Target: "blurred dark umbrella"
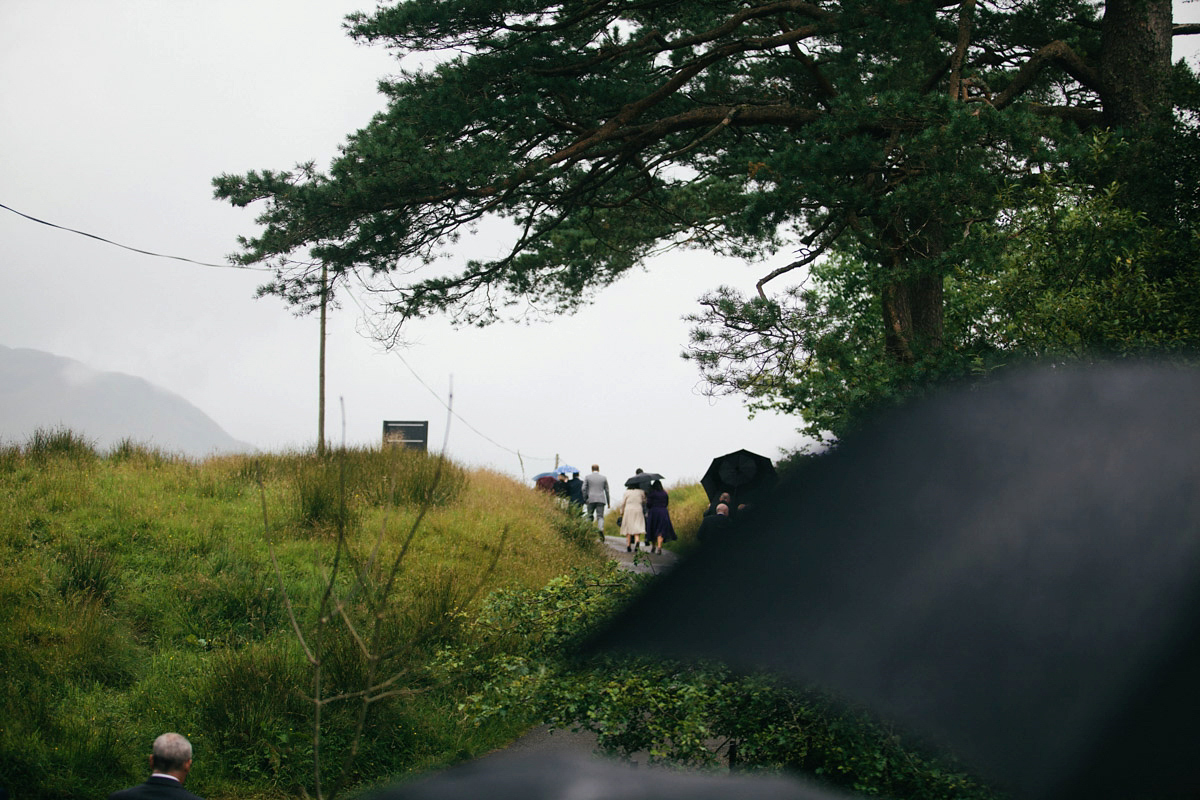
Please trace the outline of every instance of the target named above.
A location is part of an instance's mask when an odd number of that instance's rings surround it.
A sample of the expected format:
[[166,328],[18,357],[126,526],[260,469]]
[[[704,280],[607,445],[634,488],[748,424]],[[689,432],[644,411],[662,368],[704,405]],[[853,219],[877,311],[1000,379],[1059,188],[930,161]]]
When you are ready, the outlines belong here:
[[629,478],[625,481],[626,488],[635,488],[644,489],[648,488],[650,484],[657,480],[663,480],[663,475],[656,473],[651,473],[643,472],[635,475]]
[[502,753],[458,766],[441,773],[389,788],[372,795],[373,800],[468,800],[476,797],[491,800],[845,800],[849,797],[793,778],[742,775],[738,776],[690,773],[658,768],[640,769],[619,761],[554,754],[516,754]]
[[761,500],[777,481],[777,473],[770,459],[757,453],[741,449],[713,459],[701,482],[710,501],[714,500],[723,492],[729,492],[736,501],[745,502]]
[[633,648],[666,655],[715,657],[746,668],[764,668],[826,686],[942,743],[1020,796],[1039,798],[1195,797],[1200,777],[1200,475],[1200,373],[1175,368],[1130,364],[1020,372],[978,387],[939,396],[893,414],[801,469],[752,520],[752,549],[733,538],[704,547],[650,589],[642,603],[689,610],[666,625],[631,611],[619,618],[591,649]]

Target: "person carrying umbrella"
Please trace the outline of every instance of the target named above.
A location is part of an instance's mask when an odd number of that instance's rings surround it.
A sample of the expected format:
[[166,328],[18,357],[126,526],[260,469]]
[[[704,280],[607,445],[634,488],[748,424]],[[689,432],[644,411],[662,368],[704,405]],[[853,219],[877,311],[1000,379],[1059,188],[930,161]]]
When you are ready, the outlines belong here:
[[668,511],[669,497],[660,480],[655,480],[646,495],[646,509],[647,544],[653,552],[661,554],[664,541],[674,541],[677,537]]

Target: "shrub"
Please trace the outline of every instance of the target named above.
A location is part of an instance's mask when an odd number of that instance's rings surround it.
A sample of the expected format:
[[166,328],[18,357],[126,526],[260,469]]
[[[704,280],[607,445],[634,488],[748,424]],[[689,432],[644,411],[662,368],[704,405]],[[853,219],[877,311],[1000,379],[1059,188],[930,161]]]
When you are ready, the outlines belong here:
[[300,525],[313,528],[332,527],[351,528],[357,516],[351,505],[351,496],[346,487],[342,467],[335,461],[326,459],[318,460],[306,460],[299,462],[295,480],[296,500],[296,520]]
[[206,660],[205,672],[199,679],[195,700],[197,717],[202,733],[225,757],[224,765],[231,778],[250,781],[266,779],[270,782],[301,783],[308,775],[304,764],[306,739],[303,733],[308,708],[299,689],[306,678],[301,660],[280,645],[254,644],[238,650],[219,650]]
[[624,605],[639,602],[637,590],[645,579],[609,568],[605,571],[578,571],[550,582],[540,590],[505,590],[490,594],[477,618],[469,621],[460,645],[444,649],[439,664],[450,680],[478,688],[463,705],[478,720],[515,716],[563,727],[582,727],[597,734],[601,749],[627,758],[646,751],[652,760],[699,766],[726,764],[741,768],[806,772],[839,787],[863,794],[927,800],[993,800],[995,795],[954,761],[928,753],[869,716],[818,691],[797,688],[765,675],[736,675],[720,664],[683,664],[662,660],[614,655],[584,663],[572,658],[579,645]]
[[582,549],[594,549],[598,542],[598,535],[596,525],[591,521],[583,517],[578,507],[569,505],[556,514],[552,520],[556,531],[562,540]]
[[90,462],[96,460],[97,454],[94,441],[63,427],[49,429],[37,428],[25,443],[25,456],[35,462],[40,463],[56,458],[66,459],[83,462]]
[[440,456],[405,448],[389,447],[381,450],[363,450],[348,453],[353,490],[360,492],[374,505],[422,505],[445,506],[455,501],[461,494],[467,483],[465,470]]
[[165,453],[161,450],[136,441],[129,437],[125,437],[108,451],[106,455],[107,460],[115,464],[131,463],[140,467],[151,468],[159,467],[177,461],[178,457]]
[[0,473],[14,472],[23,465],[24,460],[20,446],[16,444],[0,442]]
[[110,601],[117,581],[118,569],[115,561],[110,555],[93,548],[75,546],[66,550],[59,559],[63,569],[58,586],[59,594],[66,598],[79,594],[106,604]]

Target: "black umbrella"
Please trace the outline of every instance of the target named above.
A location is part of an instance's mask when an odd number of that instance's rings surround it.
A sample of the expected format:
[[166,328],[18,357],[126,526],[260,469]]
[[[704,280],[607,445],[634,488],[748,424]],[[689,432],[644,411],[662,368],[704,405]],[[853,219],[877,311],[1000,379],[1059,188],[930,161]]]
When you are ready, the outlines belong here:
[[777,480],[776,470],[768,457],[742,449],[713,459],[701,482],[710,501],[714,501],[722,492],[729,492],[735,500],[743,502],[761,499]]
[[553,753],[535,754],[504,753],[464,764],[439,774],[391,787],[373,795],[374,800],[463,800],[482,797],[494,800],[844,800],[849,797],[793,778],[742,775],[738,776],[689,773],[658,768],[640,769],[618,761],[568,756]]
[[635,488],[644,489],[654,482],[663,479],[662,474],[642,472],[635,475],[627,479],[625,483],[626,488]]
[[666,626],[639,613],[625,613],[594,646],[713,657],[746,667],[763,667],[831,688],[944,743],[1018,795],[1034,798],[1194,797],[1200,780],[1200,372],[1126,364],[1020,373],[972,390],[959,390],[896,413],[799,471],[753,519],[754,548],[729,539],[704,547],[650,589],[645,605],[689,609]]

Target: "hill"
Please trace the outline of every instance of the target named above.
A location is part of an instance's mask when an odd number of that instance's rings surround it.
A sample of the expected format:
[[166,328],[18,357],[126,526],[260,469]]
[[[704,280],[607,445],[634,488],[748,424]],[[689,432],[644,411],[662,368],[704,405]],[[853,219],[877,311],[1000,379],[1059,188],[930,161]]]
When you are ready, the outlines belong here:
[[439,679],[433,667],[438,652],[458,642],[462,621],[494,589],[542,586],[573,568],[606,563],[588,524],[545,496],[493,472],[464,469],[412,450],[355,450],[321,459],[308,453],[218,457],[199,462],[125,444],[102,456],[80,437],[65,432],[33,439],[26,446],[0,445],[0,784],[20,798],[98,797],[143,779],[147,746],[158,733],[175,729],[192,739],[198,756],[188,787],[211,800],[299,796],[313,778],[313,691],[327,699],[320,716],[326,780],[335,780],[352,741],[365,687],[371,689],[368,727],[346,780],[353,787],[487,751],[510,740],[529,721],[511,718],[479,727],[456,710],[472,687]]
[[0,347],[0,441],[22,442],[39,429],[67,428],[94,441],[104,451],[128,439],[164,450],[199,458],[216,453],[249,452],[255,448],[232,437],[202,411],[182,397],[154,385],[144,379],[119,373],[97,371],[80,362],[37,350]]

